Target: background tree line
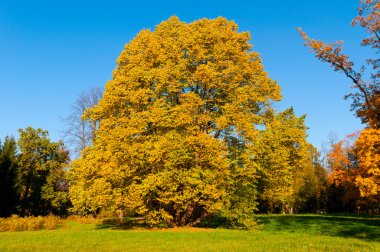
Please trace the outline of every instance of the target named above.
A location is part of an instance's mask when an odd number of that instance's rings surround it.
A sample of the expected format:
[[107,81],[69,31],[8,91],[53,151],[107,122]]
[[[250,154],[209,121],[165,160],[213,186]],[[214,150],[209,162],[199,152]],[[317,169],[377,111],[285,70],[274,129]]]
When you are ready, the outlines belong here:
[[0,144],[0,217],[6,217],[15,214],[23,216],[36,215],[47,215],[49,214],[62,215],[66,214],[69,206],[68,193],[68,183],[67,176],[69,160],[69,153],[65,149],[62,141],[56,142],[52,142],[48,137],[48,132],[41,129],[29,128],[19,130],[19,137],[17,143],[13,137],[6,137],[3,143]]

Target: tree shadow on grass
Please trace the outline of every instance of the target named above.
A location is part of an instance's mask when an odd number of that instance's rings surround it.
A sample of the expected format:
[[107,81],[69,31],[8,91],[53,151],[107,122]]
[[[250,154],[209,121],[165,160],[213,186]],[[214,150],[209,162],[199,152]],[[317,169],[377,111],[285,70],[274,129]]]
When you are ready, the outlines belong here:
[[148,228],[148,226],[142,218],[124,218],[123,221],[119,221],[121,220],[114,218],[116,219],[108,219],[104,220],[101,224],[96,224],[96,229],[103,229],[122,230],[127,230],[143,228]]
[[231,228],[231,226],[227,218],[227,217],[222,216],[218,215],[215,215],[210,218],[204,220],[199,223],[200,224],[195,225],[195,227],[200,228],[216,229],[217,228]]
[[[104,220],[102,223],[96,225],[96,229],[104,229],[121,230],[144,229],[150,229],[151,227],[146,223],[144,218],[135,218],[132,217],[128,218],[124,218],[122,222],[118,218]],[[202,228],[231,228],[228,222],[226,217],[217,216],[213,216],[213,217],[203,221],[195,226],[193,227]],[[155,228],[169,228],[168,226],[164,225],[155,226]]]
[[351,238],[356,238],[369,241],[375,241],[380,242],[380,216],[341,215],[266,215],[268,216],[262,215],[256,217],[260,224],[264,224],[264,230],[279,232],[283,231],[287,232],[315,234],[321,235],[336,236]]

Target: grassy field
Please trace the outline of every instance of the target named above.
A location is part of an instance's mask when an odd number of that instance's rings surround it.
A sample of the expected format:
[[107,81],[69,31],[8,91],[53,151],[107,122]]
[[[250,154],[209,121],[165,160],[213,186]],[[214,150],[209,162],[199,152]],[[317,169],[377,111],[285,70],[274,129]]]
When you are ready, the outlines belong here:
[[331,215],[261,215],[257,217],[260,224],[260,230],[248,231],[220,229],[192,228],[181,228],[156,230],[138,229],[121,230],[113,226],[107,225],[83,224],[67,221],[62,228],[55,230],[13,232],[0,232],[0,251],[380,251],[380,217]]

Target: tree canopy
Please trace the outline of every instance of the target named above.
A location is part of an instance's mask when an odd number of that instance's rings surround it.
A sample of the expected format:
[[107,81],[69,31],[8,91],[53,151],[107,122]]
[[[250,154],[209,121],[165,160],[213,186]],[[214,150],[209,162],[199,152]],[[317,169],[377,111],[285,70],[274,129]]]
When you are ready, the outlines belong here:
[[18,193],[18,189],[17,176],[18,172],[17,157],[17,145],[15,139],[11,137],[6,137],[3,145],[0,141],[0,217],[9,216],[17,211],[17,206],[19,202]]
[[317,58],[323,62],[330,63],[334,70],[345,74],[353,83],[354,92],[347,95],[346,98],[353,98],[352,109],[356,111],[356,115],[365,123],[374,128],[380,128],[380,81],[379,83],[380,74],[379,67],[380,61],[377,56],[380,48],[380,3],[376,0],[361,0],[358,9],[358,16],[352,22],[352,26],[361,26],[368,33],[368,37],[362,38],[361,45],[372,48],[374,51],[373,57],[370,57],[366,60],[367,64],[355,69],[355,63],[350,60],[348,55],[342,53],[343,45],[342,41],[334,43],[326,43],[320,40],[315,40],[308,37],[306,33],[299,28],[299,32],[305,41],[305,45],[311,48]]
[[189,24],[182,22],[176,16],[158,25],[154,31],[143,30],[125,47],[118,59],[112,80],[107,83],[104,96],[95,108],[87,110],[86,115],[93,120],[101,120],[93,146],[83,151],[81,158],[74,163],[71,174],[73,181],[70,193],[75,210],[82,212],[95,212],[102,208],[121,210],[125,208],[147,216],[151,223],[166,222],[172,225],[193,225],[214,213],[228,208],[235,209],[244,199],[250,202],[251,207],[244,210],[249,212],[255,208],[255,176],[258,166],[254,159],[254,142],[259,132],[256,126],[264,124],[264,117],[272,102],[281,99],[280,88],[263,69],[258,53],[251,51],[250,36],[248,32],[239,32],[236,24],[223,18],[199,20]]
[[36,129],[29,127],[24,130],[19,128],[20,136],[18,140],[18,145],[20,153],[17,161],[18,167],[18,183],[20,195],[20,214],[24,215],[55,214],[59,214],[67,210],[68,197],[67,184],[65,178],[65,169],[69,161],[69,157],[68,153],[65,149],[62,141],[56,142],[52,142],[48,136],[48,132],[41,129]]
[[334,184],[341,187],[350,188],[354,191],[360,191],[360,197],[377,198],[377,203],[380,190],[380,161],[379,157],[380,145],[380,84],[379,80],[380,76],[380,60],[378,57],[380,46],[380,3],[376,0],[361,0],[358,9],[358,16],[352,21],[352,25],[364,28],[368,36],[362,39],[361,46],[369,47],[374,50],[373,56],[368,58],[365,65],[361,66],[360,69],[355,69],[354,62],[349,59],[348,55],[342,53],[343,45],[342,41],[331,44],[309,38],[306,33],[299,29],[299,32],[305,41],[305,45],[311,48],[318,59],[324,62],[330,63],[334,70],[345,74],[353,83],[354,91],[346,96],[353,98],[352,109],[356,111],[356,114],[367,127],[362,131],[353,145],[345,148],[342,146],[343,142],[340,142],[334,145],[329,155],[330,165],[333,171],[330,177]]

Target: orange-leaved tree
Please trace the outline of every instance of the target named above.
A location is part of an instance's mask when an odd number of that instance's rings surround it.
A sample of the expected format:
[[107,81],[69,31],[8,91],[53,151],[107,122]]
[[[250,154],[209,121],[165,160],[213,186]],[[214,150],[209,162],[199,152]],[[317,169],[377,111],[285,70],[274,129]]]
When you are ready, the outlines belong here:
[[340,201],[347,206],[345,210],[354,210],[360,207],[364,210],[376,209],[372,205],[380,203],[380,196],[379,189],[380,181],[380,154],[379,150],[380,142],[380,134],[379,130],[368,128],[356,134],[351,135],[349,138],[332,145],[332,148],[328,155],[328,163],[331,170],[328,177],[330,185],[340,190]]
[[[331,44],[309,38],[306,33],[299,28],[298,30],[305,41],[305,45],[309,47],[315,54],[318,59],[324,62],[330,63],[335,71],[342,72],[353,82],[353,87],[355,91],[347,95],[346,98],[351,97],[353,100],[352,105],[352,109],[356,111],[356,115],[361,119],[363,123],[367,124],[367,128],[362,131],[353,148],[357,151],[356,167],[355,172],[355,176],[351,176],[341,169],[334,171],[331,175],[335,181],[347,181],[351,179],[350,183],[354,183],[360,190],[362,197],[379,195],[379,189],[380,185],[378,172],[378,168],[380,164],[377,156],[380,151],[379,143],[380,139],[379,131],[380,127],[380,60],[378,56],[380,48],[380,3],[376,0],[361,0],[358,9],[358,16],[352,20],[352,26],[360,26],[366,30],[369,35],[360,42],[362,46],[369,47],[374,50],[374,55],[366,60],[367,64],[355,69],[354,61],[353,63],[346,54],[342,53],[343,43],[342,41]],[[340,148],[339,143],[331,153],[338,154],[337,150]],[[346,157],[342,154],[339,163],[343,164]]]
[[354,211],[358,205],[360,196],[359,191],[355,184],[355,179],[357,175],[357,158],[355,149],[352,143],[353,142],[352,138],[358,137],[356,134],[351,137],[349,137],[336,143],[331,143],[331,149],[327,155],[327,162],[329,170],[328,181],[329,186],[328,189],[328,210],[333,212],[338,211]]
[[352,22],[353,27],[359,25],[365,29],[369,36],[360,41],[362,46],[371,47],[374,51],[374,56],[367,59],[367,64],[355,69],[354,62],[350,60],[346,54],[342,53],[343,45],[342,41],[334,43],[326,43],[320,40],[316,40],[309,38],[305,32],[298,28],[299,32],[305,41],[305,45],[309,47],[315,54],[318,59],[324,62],[330,63],[335,71],[342,72],[352,81],[355,91],[347,95],[346,98],[353,98],[352,109],[356,111],[357,116],[365,123],[374,128],[380,128],[380,85],[379,81],[380,75],[380,61],[377,57],[380,49],[380,3],[376,0],[361,0],[358,10],[359,14]]

